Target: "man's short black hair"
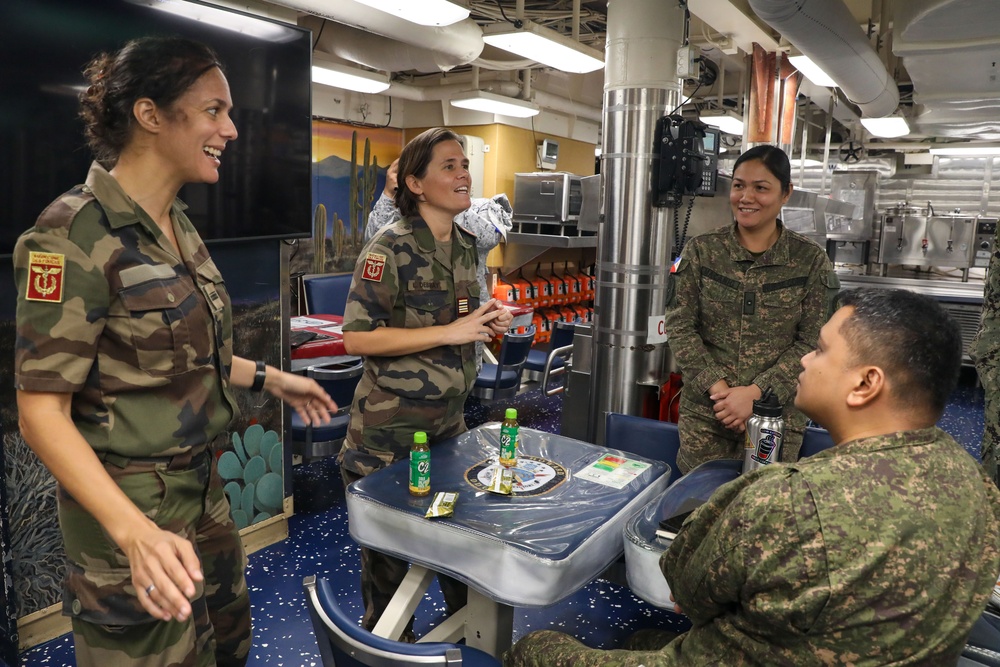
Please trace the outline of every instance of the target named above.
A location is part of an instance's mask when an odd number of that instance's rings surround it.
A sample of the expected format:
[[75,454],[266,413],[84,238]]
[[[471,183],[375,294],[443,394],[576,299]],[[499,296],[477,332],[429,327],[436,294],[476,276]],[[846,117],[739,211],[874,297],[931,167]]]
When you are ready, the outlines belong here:
[[918,408],[921,401],[926,409],[934,413],[935,421],[943,412],[949,397],[957,384],[962,358],[962,340],[959,326],[935,299],[906,290],[865,288],[844,291],[839,296],[839,305],[853,307],[854,311],[841,327],[840,332],[848,342],[854,363],[878,365],[890,380],[894,397]]

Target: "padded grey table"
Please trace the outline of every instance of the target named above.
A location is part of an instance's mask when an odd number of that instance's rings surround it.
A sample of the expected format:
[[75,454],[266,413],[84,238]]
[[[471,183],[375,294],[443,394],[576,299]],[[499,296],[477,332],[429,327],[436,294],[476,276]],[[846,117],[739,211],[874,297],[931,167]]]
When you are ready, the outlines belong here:
[[[522,428],[520,432],[519,461],[515,470],[522,481],[511,496],[488,492],[499,446],[499,424],[490,424],[432,445],[431,495],[420,499],[407,493],[408,461],[401,461],[351,484],[346,492],[350,534],[359,544],[409,560],[414,565],[374,631],[384,637],[398,637],[436,571],[445,573],[470,585],[469,605],[429,633],[422,641],[454,641],[463,636],[468,644],[497,656],[512,643],[513,607],[542,607],[557,603],[600,575],[623,551],[622,526],[628,518],[665,489],[669,465],[554,434]],[[456,491],[459,495],[453,517],[424,518],[436,491]]]
[[691,498],[704,503],[722,485],[736,479],[741,473],[743,461],[724,459],[705,462],[680,478],[631,517],[623,526],[627,582],[633,593],[650,604],[673,611],[676,607],[670,597],[670,590],[659,564],[660,558],[673,541],[656,535],[660,520],[677,514],[679,509]]

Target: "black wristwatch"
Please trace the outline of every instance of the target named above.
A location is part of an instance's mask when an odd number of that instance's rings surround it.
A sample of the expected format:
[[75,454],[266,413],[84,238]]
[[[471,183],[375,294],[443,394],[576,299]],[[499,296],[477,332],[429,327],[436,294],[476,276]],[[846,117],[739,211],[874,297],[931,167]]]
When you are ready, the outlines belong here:
[[256,360],[256,368],[253,383],[251,387],[251,391],[259,392],[263,390],[266,377],[266,366],[265,362],[261,360]]

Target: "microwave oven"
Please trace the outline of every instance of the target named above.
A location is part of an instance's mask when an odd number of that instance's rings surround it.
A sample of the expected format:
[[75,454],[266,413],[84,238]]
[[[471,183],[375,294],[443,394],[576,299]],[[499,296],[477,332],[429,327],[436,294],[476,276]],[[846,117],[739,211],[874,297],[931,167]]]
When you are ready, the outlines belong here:
[[534,172],[532,173],[515,173],[513,216],[514,222],[530,222],[563,224],[569,222],[574,222],[579,219],[583,202],[583,190],[581,176],[563,172]]

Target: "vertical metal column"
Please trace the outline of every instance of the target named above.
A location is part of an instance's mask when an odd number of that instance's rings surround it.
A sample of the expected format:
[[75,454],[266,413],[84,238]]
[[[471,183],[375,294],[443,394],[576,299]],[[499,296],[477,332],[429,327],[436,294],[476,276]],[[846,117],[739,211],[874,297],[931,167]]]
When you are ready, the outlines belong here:
[[657,119],[675,110],[681,102],[682,85],[676,76],[675,57],[685,35],[685,13],[681,3],[658,0],[613,0],[608,6],[608,40],[606,50],[602,150],[604,218],[599,226],[590,407],[587,439],[603,443],[605,415],[611,411],[640,415],[643,398],[651,389],[641,386],[659,384],[667,343],[648,344],[650,317],[663,317],[671,246],[670,210],[653,207],[652,166],[660,148],[653,145]]

